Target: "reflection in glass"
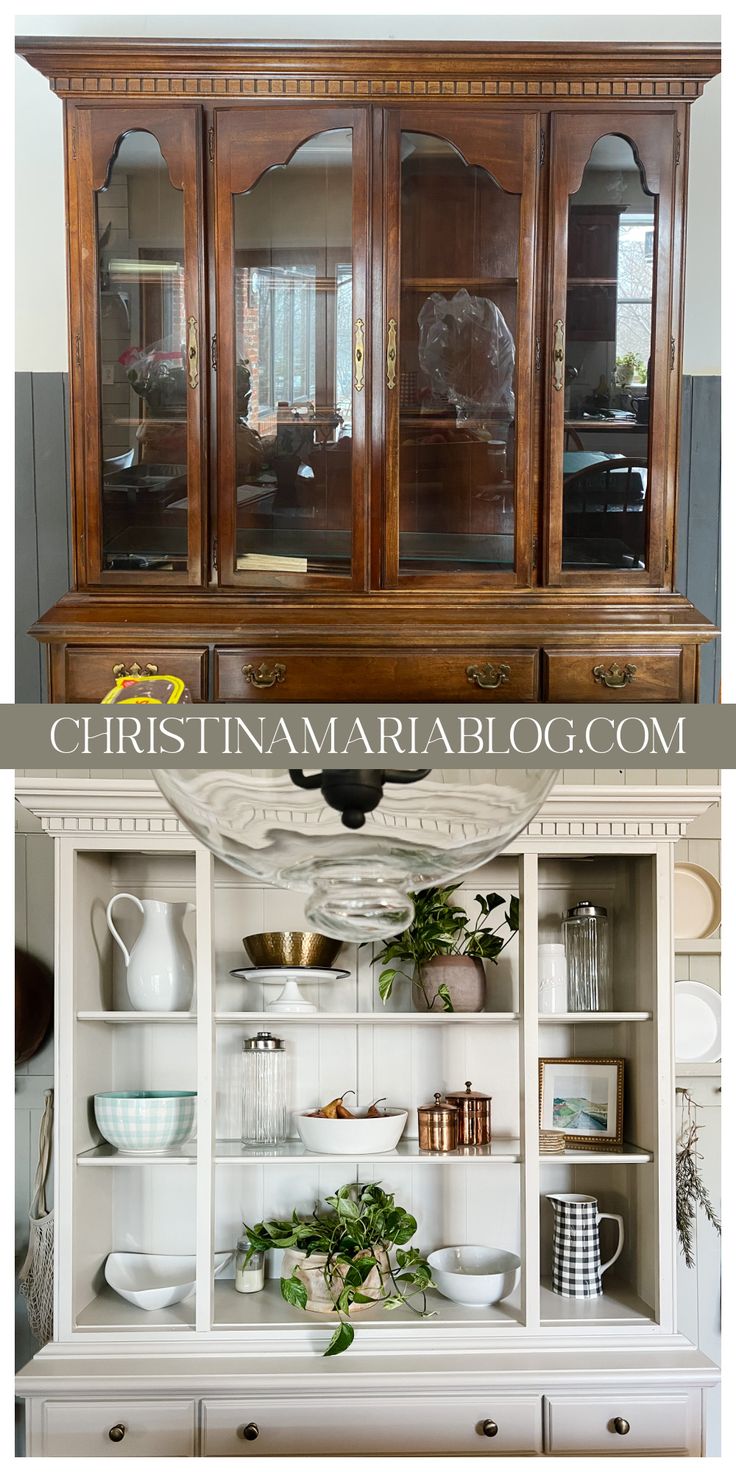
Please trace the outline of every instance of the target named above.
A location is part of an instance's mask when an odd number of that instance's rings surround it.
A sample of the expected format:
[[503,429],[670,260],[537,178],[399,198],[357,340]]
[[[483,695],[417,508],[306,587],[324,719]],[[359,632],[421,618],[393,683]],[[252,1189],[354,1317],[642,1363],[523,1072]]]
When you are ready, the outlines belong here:
[[350,573],[351,549],[352,459],[352,130],[330,130],[300,146],[286,166],[270,169],[249,192],[234,196],[236,374],[237,568],[247,571]]
[[515,362],[519,219],[519,196],[507,195],[485,170],[467,165],[452,144],[431,135],[403,132],[401,147],[401,268],[399,408],[400,430],[400,564],[402,572],[507,570],[514,564],[514,512],[516,367]]
[[656,200],[645,191],[642,174],[631,145],[619,136],[606,136],[594,146],[579,189],[570,199],[568,222],[568,276],[565,375],[565,436],[563,460],[563,567],[569,570],[644,569],[646,561],[649,412],[652,386],[651,352],[656,245]]
[[157,141],[149,132],[126,133],[119,147],[105,187],[97,192],[102,473],[102,565],[105,570],[187,571],[187,380],[186,376],[183,194],[173,187]]

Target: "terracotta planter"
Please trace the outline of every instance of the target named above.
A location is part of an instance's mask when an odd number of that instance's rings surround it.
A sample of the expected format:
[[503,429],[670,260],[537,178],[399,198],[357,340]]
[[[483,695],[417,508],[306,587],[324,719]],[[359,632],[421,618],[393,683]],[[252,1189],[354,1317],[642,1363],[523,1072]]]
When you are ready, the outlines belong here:
[[[289,1248],[285,1250],[280,1277],[288,1279],[294,1273],[307,1289],[308,1297],[305,1311],[328,1314],[335,1314],[334,1300],[338,1296],[345,1271],[345,1265],[336,1264],[330,1286],[325,1279],[326,1254],[314,1254],[308,1257],[303,1251]],[[384,1294],[389,1265],[385,1249],[377,1249],[374,1254],[380,1263],[382,1268],[374,1267],[362,1287],[361,1292],[376,1300]],[[353,1304],[349,1311],[350,1315],[369,1308],[369,1304]]]
[[442,1000],[437,994],[441,985],[446,985],[455,1012],[480,1012],[484,1010],[486,985],[483,963],[480,958],[463,955],[450,955],[433,958],[420,966],[417,980],[412,988],[415,1011],[444,1011]]

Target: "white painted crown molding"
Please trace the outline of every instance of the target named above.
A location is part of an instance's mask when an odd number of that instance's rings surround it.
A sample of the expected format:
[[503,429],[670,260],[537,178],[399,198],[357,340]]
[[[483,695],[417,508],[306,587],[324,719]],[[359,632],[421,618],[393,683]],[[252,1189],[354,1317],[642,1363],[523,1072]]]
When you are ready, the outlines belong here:
[[[601,784],[559,784],[551,790],[540,810],[516,843],[526,838],[654,838],[678,841],[691,823],[721,799],[719,786],[628,786]],[[107,779],[75,775],[67,777],[19,776],[16,780],[16,800],[39,819],[44,830],[52,835],[78,834],[187,835],[187,828],[173,812],[153,778]]]

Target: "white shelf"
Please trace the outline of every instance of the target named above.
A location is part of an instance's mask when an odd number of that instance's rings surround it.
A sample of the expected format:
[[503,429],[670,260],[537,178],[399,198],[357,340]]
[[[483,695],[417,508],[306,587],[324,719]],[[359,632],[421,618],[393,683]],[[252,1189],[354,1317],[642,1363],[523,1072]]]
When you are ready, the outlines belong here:
[[183,1023],[196,1022],[196,1013],[190,1012],[161,1012],[88,1010],[90,1011],[77,1011],[77,1020],[81,1022],[101,1022],[122,1025],[126,1024],[157,1023]]
[[520,1014],[516,1012],[451,1013],[399,1012],[377,1012],[367,1012],[294,1014],[269,1012],[215,1012],[215,1022],[222,1025],[248,1026],[263,1023],[283,1026],[300,1025],[408,1025],[481,1024],[501,1024],[517,1022]]
[[593,1164],[600,1165],[637,1165],[651,1163],[654,1158],[653,1153],[631,1144],[625,1144],[615,1149],[584,1149],[568,1148],[561,1154],[540,1154],[540,1165],[564,1164],[569,1165]]
[[419,1150],[418,1139],[401,1139],[394,1151],[363,1153],[359,1155],[344,1153],[339,1154],[307,1151],[301,1140],[289,1140],[283,1144],[261,1149],[243,1146],[239,1140],[217,1140],[214,1155],[216,1163],[225,1164],[241,1163],[262,1165],[272,1163],[283,1165],[291,1163],[328,1164],[335,1162],[368,1163],[389,1163],[400,1161],[415,1164],[465,1165],[480,1164],[484,1165],[518,1163],[521,1159],[520,1141],[515,1139],[497,1139],[490,1146],[476,1147],[463,1147],[451,1152],[427,1152]]
[[572,1012],[556,1014],[540,1014],[538,1019],[540,1026],[561,1024],[601,1023],[636,1022],[652,1020],[652,1011],[598,1011],[596,1012]]
[[715,1077],[720,1078],[722,1073],[722,1061],[713,1062],[675,1062],[675,1073],[677,1078],[697,1077]]
[[540,1312],[542,1325],[562,1326],[567,1323],[577,1330],[584,1324],[622,1324],[629,1327],[636,1323],[647,1325],[651,1324],[654,1316],[652,1308],[636,1295],[627,1284],[614,1281],[608,1282],[604,1275],[605,1291],[599,1297],[586,1299],[566,1298],[554,1292],[550,1280],[543,1280],[540,1295]]
[[195,1295],[164,1309],[144,1310],[130,1303],[106,1285],[77,1316],[78,1329],[99,1330],[162,1328],[180,1330],[193,1330],[195,1321]]
[[196,1165],[196,1142],[188,1142],[176,1149],[160,1153],[149,1152],[121,1153],[109,1144],[99,1145],[77,1155],[77,1165],[86,1167],[115,1166],[134,1168],[144,1165],[189,1165]]
[[721,955],[722,944],[720,937],[712,937],[704,939],[692,939],[676,938],[674,947],[676,954],[688,955],[711,954]]
[[[219,1278],[214,1285],[213,1327],[231,1330],[258,1328],[301,1329],[318,1327],[333,1332],[336,1322],[332,1315],[303,1312],[288,1305],[282,1297],[278,1280],[270,1279],[262,1291],[250,1295],[237,1294],[232,1279]],[[427,1305],[433,1317],[421,1318],[406,1307],[388,1311],[379,1307],[368,1309],[355,1314],[352,1321],[356,1328],[386,1327],[387,1323],[415,1327],[420,1332],[441,1325],[467,1325],[518,1328],[521,1320],[519,1287],[502,1303],[480,1309],[458,1304],[431,1290],[427,1294]]]

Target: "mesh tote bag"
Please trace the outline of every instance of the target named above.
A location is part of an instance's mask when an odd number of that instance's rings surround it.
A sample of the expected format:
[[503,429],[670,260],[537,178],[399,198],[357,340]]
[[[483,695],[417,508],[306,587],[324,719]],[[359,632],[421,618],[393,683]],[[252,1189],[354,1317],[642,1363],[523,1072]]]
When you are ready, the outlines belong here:
[[26,1297],[30,1330],[41,1347],[51,1340],[53,1333],[53,1298],[54,1212],[48,1210],[46,1202],[46,1186],[51,1158],[53,1113],[53,1090],[47,1090],[39,1137],[39,1158],[29,1216],[30,1231],[28,1252],[20,1274],[20,1291]]

